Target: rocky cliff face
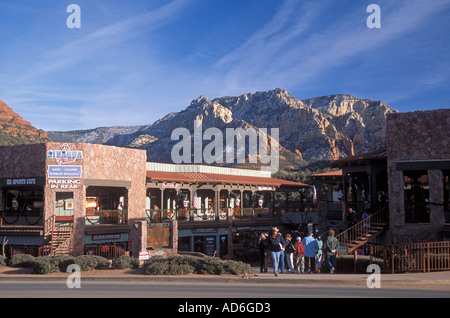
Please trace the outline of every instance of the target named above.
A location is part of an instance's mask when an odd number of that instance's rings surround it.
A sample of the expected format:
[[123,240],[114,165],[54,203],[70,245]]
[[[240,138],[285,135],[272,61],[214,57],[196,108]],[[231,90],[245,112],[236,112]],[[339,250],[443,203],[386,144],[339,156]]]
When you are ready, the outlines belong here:
[[14,112],[10,107],[0,100],[0,145],[29,144],[40,143],[45,142],[49,140],[45,131],[34,128],[29,122],[24,120],[21,116]]
[[272,128],[279,128],[280,160],[281,170],[294,170],[307,165],[306,163],[321,161],[328,161],[351,155],[376,150],[385,146],[386,130],[386,114],[395,111],[381,101],[366,100],[350,95],[333,95],[301,100],[294,97],[281,88],[275,90],[245,94],[237,97],[222,97],[211,100],[204,96],[194,99],[189,106],[181,112],[172,113],[150,125],[145,126],[100,128],[81,132],[49,132],[49,137],[55,141],[91,142],[146,149],[149,161],[172,162],[170,156],[172,148],[178,141],[171,140],[172,131],[177,128],[187,128],[192,134],[194,120],[202,120],[204,132],[207,128],[214,127],[222,131],[224,136],[226,128],[267,128],[269,133]]

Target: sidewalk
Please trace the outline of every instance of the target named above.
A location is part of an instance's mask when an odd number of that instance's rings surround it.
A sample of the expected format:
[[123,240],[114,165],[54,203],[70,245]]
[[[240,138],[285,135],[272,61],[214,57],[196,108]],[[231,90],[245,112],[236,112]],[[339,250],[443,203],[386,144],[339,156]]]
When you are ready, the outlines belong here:
[[[294,284],[317,285],[321,284],[328,285],[351,286],[367,286],[367,280],[372,273],[362,274],[341,274],[337,273],[333,274],[325,273],[309,274],[285,273],[274,276],[271,268],[268,273],[259,273],[259,268],[253,268],[253,275],[248,277],[225,275],[220,276],[210,275],[163,276],[144,275],[141,270],[137,269],[112,270],[98,270],[81,272],[81,279],[108,281],[121,280],[130,280],[142,282],[159,282],[164,281],[168,282],[205,283],[237,283],[242,284],[246,283],[257,284]],[[387,286],[403,286],[406,284],[417,286],[431,285],[450,290],[450,271],[441,271],[443,272],[419,273],[393,274],[381,274],[380,279],[382,285]],[[3,268],[0,271],[0,285],[2,281],[26,281],[33,280],[37,281],[52,280],[65,280],[71,273],[55,273],[44,275],[33,274],[31,269],[23,268]]]
[[[327,284],[360,286],[367,286],[367,281],[371,273],[363,274],[345,274],[333,273],[335,274],[323,273],[307,274],[287,273],[279,274],[277,278],[273,275],[273,271],[269,271],[268,273],[259,274],[259,269],[253,268],[254,272],[257,276],[251,279],[269,282],[275,282],[279,281],[286,284],[288,283],[309,284]],[[450,271],[445,272],[419,273],[391,274],[386,274],[382,273],[380,276],[381,283],[385,285],[398,285],[411,284],[415,285],[422,284],[438,285],[450,288]]]

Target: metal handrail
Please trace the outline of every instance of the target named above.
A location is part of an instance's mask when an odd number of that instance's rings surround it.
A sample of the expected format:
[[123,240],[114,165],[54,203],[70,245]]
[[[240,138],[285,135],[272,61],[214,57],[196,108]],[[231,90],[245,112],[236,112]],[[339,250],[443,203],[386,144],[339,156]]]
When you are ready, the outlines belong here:
[[373,227],[380,224],[384,224],[388,222],[388,209],[385,207],[376,212],[340,233],[336,237],[341,245],[347,246],[351,243],[367,235],[370,229],[373,229]]

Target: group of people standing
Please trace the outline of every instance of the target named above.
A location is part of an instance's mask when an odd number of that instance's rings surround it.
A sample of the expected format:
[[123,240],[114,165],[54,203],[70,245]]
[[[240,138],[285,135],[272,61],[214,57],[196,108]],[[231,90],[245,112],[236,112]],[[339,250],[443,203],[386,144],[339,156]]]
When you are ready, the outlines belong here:
[[268,261],[269,254],[271,256],[275,277],[280,273],[285,272],[285,263],[287,263],[287,268],[286,272],[291,273],[308,273],[321,272],[322,268],[322,255],[325,254],[331,274],[335,271],[335,266],[336,258],[338,254],[339,242],[334,236],[334,231],[330,229],[325,247],[320,236],[316,239],[311,231],[302,240],[301,237],[296,237],[296,242],[293,244],[291,234],[286,234],[283,238],[278,228],[273,227],[270,234],[261,234],[259,239],[260,261],[260,267],[261,273],[267,273]]

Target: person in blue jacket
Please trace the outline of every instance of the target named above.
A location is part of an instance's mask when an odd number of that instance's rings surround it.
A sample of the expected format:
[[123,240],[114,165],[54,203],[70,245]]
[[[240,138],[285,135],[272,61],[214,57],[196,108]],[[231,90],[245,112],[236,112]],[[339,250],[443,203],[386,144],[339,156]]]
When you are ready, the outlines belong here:
[[306,273],[312,273],[315,269],[315,259],[317,252],[318,254],[319,247],[318,243],[314,237],[312,232],[309,232],[307,236],[303,239],[302,243],[305,247],[305,263]]

